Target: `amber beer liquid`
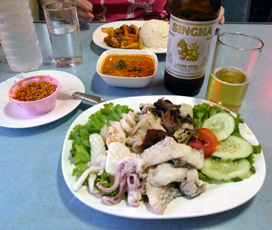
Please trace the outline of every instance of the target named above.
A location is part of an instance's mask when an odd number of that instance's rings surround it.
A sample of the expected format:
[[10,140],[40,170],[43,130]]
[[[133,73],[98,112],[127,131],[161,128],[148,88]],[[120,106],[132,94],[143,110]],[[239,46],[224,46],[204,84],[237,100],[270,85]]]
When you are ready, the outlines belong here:
[[200,90],[203,83],[210,51],[211,47],[211,42],[216,30],[216,24],[221,3],[221,0],[174,0],[172,6],[172,11],[170,19],[170,28],[168,42],[164,80],[165,86],[170,92],[180,95],[195,96]]
[[206,99],[216,103],[225,107],[229,109],[234,112],[238,112],[242,103],[248,87],[249,83],[245,73],[239,69],[234,67],[228,66],[224,66],[217,69],[212,73],[211,73],[207,89]]

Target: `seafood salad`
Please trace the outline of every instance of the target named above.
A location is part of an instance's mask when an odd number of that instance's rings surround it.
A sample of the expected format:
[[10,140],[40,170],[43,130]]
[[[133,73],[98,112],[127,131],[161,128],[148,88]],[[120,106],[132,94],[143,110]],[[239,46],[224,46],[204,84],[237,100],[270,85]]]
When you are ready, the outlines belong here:
[[[238,117],[231,120],[229,113],[217,107],[215,114],[221,116],[227,121],[226,128],[220,130],[216,127],[217,118],[207,122],[203,122],[204,116],[196,116],[192,106],[183,103],[176,105],[165,99],[160,99],[152,104],[140,104],[140,112],[136,113],[126,106],[108,104],[104,104],[104,108],[89,117],[89,122],[85,125],[76,125],[68,138],[73,141],[71,152],[75,162],[75,167],[73,173],[78,179],[71,189],[75,192],[79,192],[82,186],[87,186],[90,193],[101,198],[102,203],[106,205],[114,205],[125,199],[129,206],[138,207],[141,202],[147,202],[153,212],[159,215],[163,214],[168,204],[174,199],[181,196],[187,199],[193,199],[206,191],[206,183],[213,181],[237,181],[245,179],[254,173],[253,160],[252,156],[260,150],[260,146],[252,146],[248,143],[240,143],[247,150],[237,153],[241,154],[232,161],[226,158],[222,152],[234,152],[238,141],[234,138],[222,147],[219,148],[224,141],[235,135],[238,139],[236,125],[243,120]],[[221,165],[225,166],[228,161],[230,173],[226,173],[226,168],[220,170]],[[213,153],[217,153],[217,149],[221,149],[217,157],[212,158]],[[225,149],[231,145],[231,151]],[[206,117],[207,121],[213,116]],[[209,128],[202,128],[205,124]],[[218,167],[214,167],[217,163]]]

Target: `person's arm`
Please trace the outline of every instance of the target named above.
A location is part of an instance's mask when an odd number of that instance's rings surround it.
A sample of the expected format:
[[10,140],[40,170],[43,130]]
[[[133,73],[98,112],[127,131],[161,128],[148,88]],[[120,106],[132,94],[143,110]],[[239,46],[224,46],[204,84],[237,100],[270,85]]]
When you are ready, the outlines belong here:
[[225,23],[225,19],[224,15],[225,9],[221,6],[218,19],[218,23],[222,25]]
[[[93,5],[87,0],[73,0],[77,5],[77,9],[79,21],[82,25],[82,23],[86,23],[92,21],[94,18],[94,16],[92,12],[93,10]],[[48,2],[53,1],[51,0],[40,0],[42,5]]]

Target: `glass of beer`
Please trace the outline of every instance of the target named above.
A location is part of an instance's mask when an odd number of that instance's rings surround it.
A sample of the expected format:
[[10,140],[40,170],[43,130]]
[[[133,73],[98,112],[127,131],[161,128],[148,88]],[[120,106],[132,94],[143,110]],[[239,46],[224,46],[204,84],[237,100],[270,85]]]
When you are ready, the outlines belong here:
[[264,45],[263,41],[257,37],[235,32],[237,33],[223,33],[218,35],[210,76],[206,94],[206,99],[210,101],[214,102],[227,108],[234,112],[238,112],[240,108],[253,74],[253,71],[257,63]]

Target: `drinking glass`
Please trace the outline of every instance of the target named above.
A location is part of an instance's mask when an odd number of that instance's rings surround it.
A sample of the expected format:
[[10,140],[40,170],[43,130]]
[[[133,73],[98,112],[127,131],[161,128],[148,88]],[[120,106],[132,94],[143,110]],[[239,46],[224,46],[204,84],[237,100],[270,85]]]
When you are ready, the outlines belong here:
[[62,67],[72,67],[77,66],[82,63],[82,51],[80,35],[79,22],[78,20],[76,3],[69,1],[54,1],[46,3],[43,7],[44,13],[50,37],[53,53],[57,66]]
[[218,35],[216,45],[209,81],[206,94],[206,99],[223,106],[234,112],[238,112],[242,104],[245,95],[253,74],[254,69],[257,63],[264,45],[263,41],[257,37],[236,32],[237,33],[223,33]]

